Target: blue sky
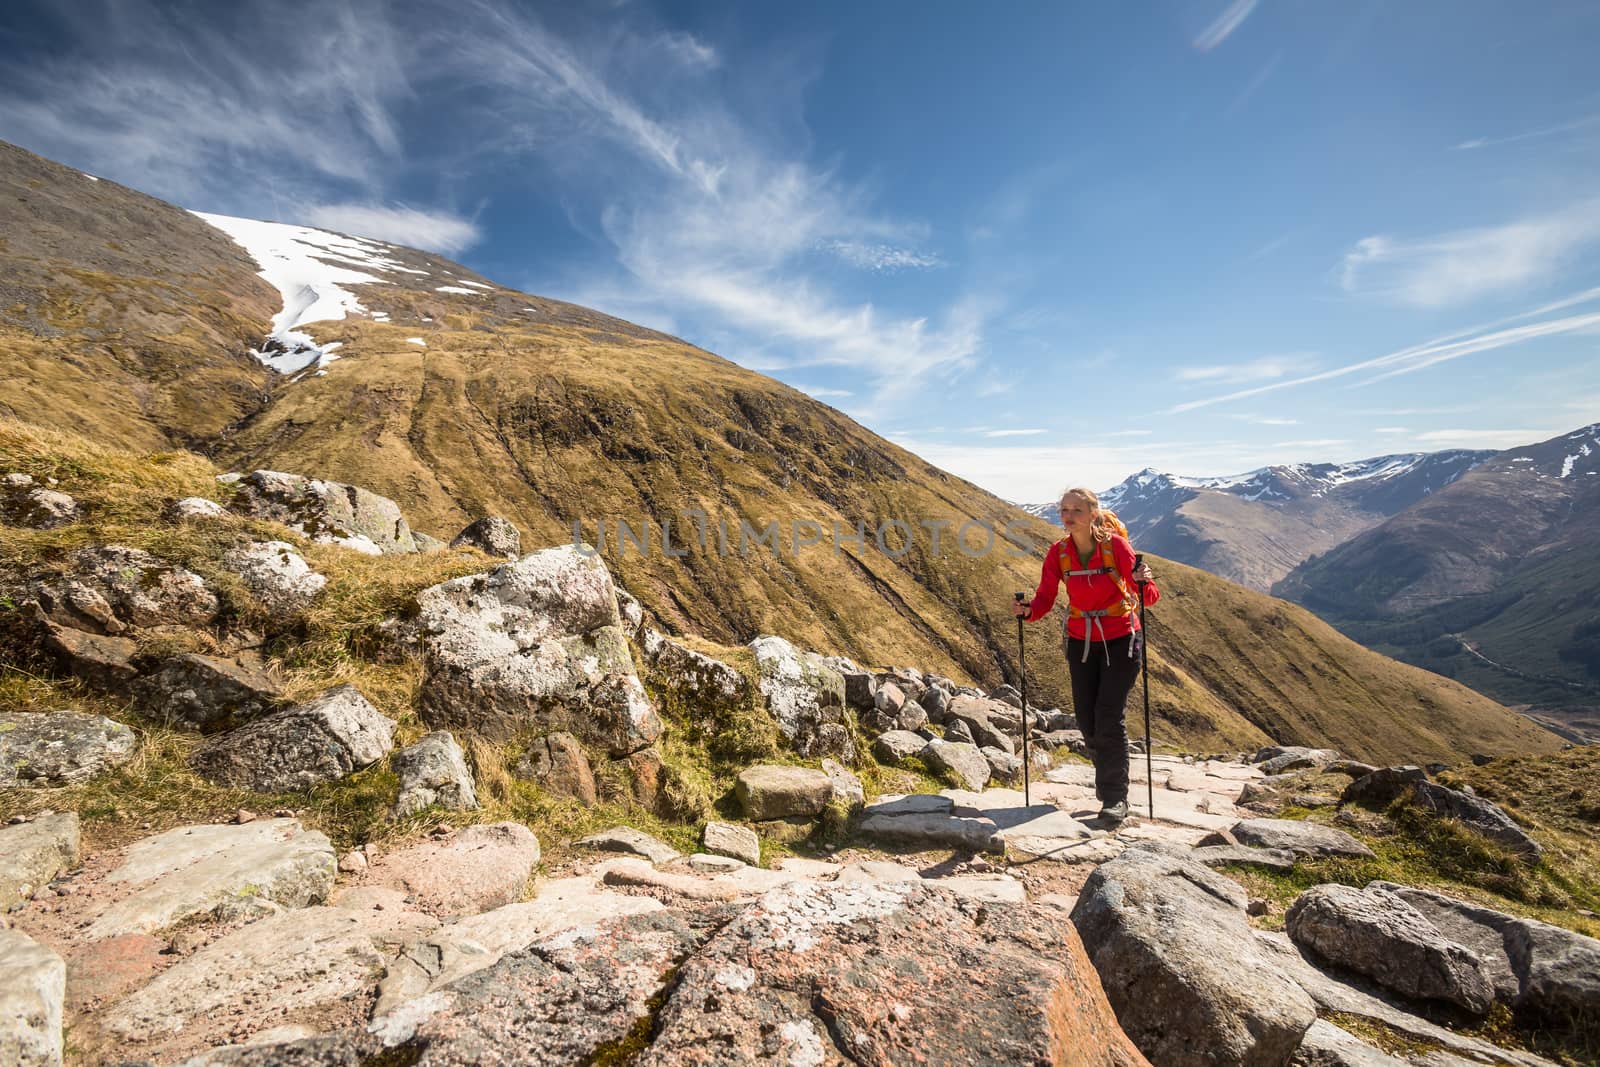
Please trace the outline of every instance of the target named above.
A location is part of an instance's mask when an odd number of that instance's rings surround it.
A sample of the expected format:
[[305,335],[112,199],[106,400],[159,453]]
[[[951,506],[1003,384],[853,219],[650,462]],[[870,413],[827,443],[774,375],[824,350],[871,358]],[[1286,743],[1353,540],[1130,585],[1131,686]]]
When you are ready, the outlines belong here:
[[0,12],[0,138],[196,209],[331,227],[443,251],[502,283],[578,302],[664,329],[812,393],[888,437],[1012,500],[1050,500],[1065,483],[1105,486],[1146,465],[1187,475],[1234,473],[1271,462],[1348,459],[1396,451],[1515,446],[1600,419],[1600,4],[1577,2],[1194,0],[1129,4],[709,4],[452,2],[182,3],[11,0]]

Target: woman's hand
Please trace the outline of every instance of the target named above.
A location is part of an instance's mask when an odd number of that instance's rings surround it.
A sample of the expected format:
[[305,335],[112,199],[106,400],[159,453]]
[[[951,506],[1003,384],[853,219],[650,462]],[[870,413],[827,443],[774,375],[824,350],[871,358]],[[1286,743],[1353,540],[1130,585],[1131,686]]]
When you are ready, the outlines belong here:
[[1136,583],[1152,583],[1156,580],[1148,564],[1141,564],[1138,569],[1134,572],[1134,578]]
[[1028,615],[1031,611],[1031,601],[1019,601],[1013,600],[1012,605],[1013,613],[1017,618],[1022,618]]

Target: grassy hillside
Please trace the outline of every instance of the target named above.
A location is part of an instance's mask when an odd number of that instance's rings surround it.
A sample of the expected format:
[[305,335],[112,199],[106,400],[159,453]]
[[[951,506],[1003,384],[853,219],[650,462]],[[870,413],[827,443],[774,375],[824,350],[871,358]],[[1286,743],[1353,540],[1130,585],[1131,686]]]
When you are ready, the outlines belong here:
[[[438,293],[435,278],[394,272],[382,285],[359,285],[361,303],[390,321],[361,316],[307,326],[320,343],[344,343],[325,374],[283,378],[251,367],[245,339],[196,352],[262,386],[247,411],[236,412],[222,395],[204,417],[180,418],[188,376],[121,362],[88,335],[96,330],[133,349],[157,343],[148,311],[108,303],[91,320],[40,320],[56,290],[43,283],[15,311],[37,359],[0,345],[0,377],[23,383],[30,400],[14,414],[37,425],[63,425],[141,450],[189,448],[210,456],[220,469],[275,468],[362,485],[400,501],[415,527],[445,537],[485,512],[512,518],[529,548],[570,541],[575,519],[593,540],[596,520],[652,527],[654,552],[619,551],[614,533],[605,539],[606,562],[661,628],[736,646],[765,631],[870,664],[909,664],[989,685],[1017,678],[1016,629],[1009,608],[1011,591],[1035,587],[1042,548],[1060,532],[905,451],[798,391],[678,340],[579,307],[498,288],[471,295]],[[1152,702],[1158,738],[1192,750],[1239,750],[1276,740],[1327,744],[1369,759],[1457,759],[1473,751],[1550,750],[1556,739],[1463,687],[1370,654],[1298,610],[1191,569],[1154,561],[1167,597],[1157,610]],[[162,237],[177,257],[218,254],[220,234],[196,218],[115,186],[27,156],[29,179],[95,224],[77,233],[64,215],[48,251],[57,274],[105,242],[149,241],[142,228],[122,236],[123,219],[164,208]],[[1029,627],[1027,663],[1036,703],[1066,707],[1068,686],[1055,623]],[[264,336],[271,309],[243,251],[204,277],[242,280],[236,336]],[[751,526],[824,531],[819,545],[739,547],[740,522]],[[0,447],[0,464],[49,466],[30,430],[13,423]],[[394,248],[385,253],[415,269],[475,277],[438,257]],[[153,285],[142,264],[156,255],[147,242],[141,260],[111,263],[123,288]],[[164,290],[172,322],[186,323],[199,313],[193,291]],[[685,509],[704,511],[714,529],[705,548],[691,542]],[[67,391],[58,363],[87,379],[116,383],[100,392]],[[908,546],[892,532],[881,550],[870,532],[891,519],[914,533]],[[860,522],[869,530],[865,544],[831,544],[834,525],[850,533]],[[1011,535],[983,554],[984,530],[1009,524]],[[666,556],[659,539],[668,522],[682,556]],[[971,555],[956,548],[956,534],[968,522]],[[726,554],[716,544],[719,519],[731,532]],[[939,552],[926,524],[943,522]],[[80,188],[113,201],[79,201]]]

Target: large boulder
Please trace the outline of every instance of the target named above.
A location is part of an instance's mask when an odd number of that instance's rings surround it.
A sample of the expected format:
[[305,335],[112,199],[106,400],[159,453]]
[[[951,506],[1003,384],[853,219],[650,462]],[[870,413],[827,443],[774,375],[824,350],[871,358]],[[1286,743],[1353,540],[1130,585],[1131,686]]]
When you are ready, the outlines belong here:
[[328,583],[325,576],[313,570],[288,542],[274,541],[254,542],[227,551],[222,558],[222,565],[238,576],[252,595],[265,606],[275,611],[292,613],[304,610]]
[[1376,881],[1368,889],[1388,891],[1414,908],[1445,935],[1476,953],[1495,990],[1496,998],[1533,1017],[1562,1022],[1584,1018],[1600,1018],[1600,941],[1550,924],[1506,914],[1434,892]]
[[918,850],[953,849],[967,852],[1004,851],[1004,843],[999,834],[999,823],[984,814],[956,814],[953,799],[942,795],[913,794],[908,796],[883,798],[863,808],[861,821],[855,832],[861,839],[880,845]]
[[1237,843],[1251,847],[1289,851],[1301,856],[1341,856],[1372,858],[1374,853],[1365,845],[1346,832],[1322,824],[1299,820],[1261,818],[1244,820],[1231,827],[1231,832]]
[[703,1061],[705,1049],[721,1050],[715,1062],[809,1064],[868,1063],[1140,1065],[1146,1062],[1121,1033],[1075,937],[1062,934],[1059,911],[1048,906],[1016,904],[1000,908],[975,908],[948,894],[908,881],[832,886],[798,881],[772,890],[723,929],[683,966],[638,1063],[652,1067]]
[[756,657],[759,688],[781,732],[798,754],[807,757],[836,756],[848,763],[855,763],[856,755],[845,707],[843,676],[815,653],[803,652],[781,637],[763,634],[749,644]]
[[1506,848],[1531,862],[1539,860],[1544,849],[1498,806],[1483,798],[1429,781],[1415,783],[1413,788],[1418,808],[1440,817],[1456,820],[1465,828]]
[[1295,942],[1329,964],[1367,976],[1390,991],[1415,1000],[1435,1000],[1450,1003],[1478,1015],[1486,1013],[1493,1001],[1493,989],[1478,955],[1447,937],[1405,900],[1381,887],[1355,888],[1338,884],[1318,885],[1301,894],[1286,914],[1287,931]]
[[397,503],[363,488],[286,473],[258,470],[237,481],[230,508],[237,513],[282,523],[316,541],[337,544],[371,554],[415,553],[416,546],[409,526]]
[[436,585],[417,595],[426,673],[420,710],[425,721],[437,728],[466,728],[495,739],[508,739],[531,728],[543,732],[567,731],[620,757],[651,745],[661,734],[661,723],[637,675],[610,576],[598,555],[567,545],[532,553],[517,561]]
[[49,787],[80,784],[128,760],[137,748],[137,737],[131,729],[106,717],[69,711],[0,713],[0,788],[25,787]]
[[55,952],[17,931],[0,928],[0,1063],[17,1067],[60,1067],[63,1055],[62,1019],[66,977],[64,961]]
[[85,933],[93,940],[133,933],[157,933],[185,920],[210,917],[228,920],[251,918],[282,908],[299,908],[324,901],[333,886],[336,859],[330,842],[322,832],[304,830],[296,819],[280,818],[235,825],[210,824],[180,827],[136,842],[125,850],[121,864],[104,876],[103,884],[117,889],[117,898],[94,916]]
[[20,486],[0,488],[0,523],[13,526],[44,530],[59,528],[76,522],[80,516],[80,509],[76,500],[68,494],[44,487]]
[[994,747],[1014,754],[1016,745],[1013,739],[1020,737],[1021,711],[1002,701],[962,694],[950,700],[946,713],[947,719],[963,723],[978,747]]
[[968,744],[936,740],[927,742],[920,754],[923,763],[936,774],[947,774],[956,785],[975,791],[983,789],[991,777],[991,766],[989,761],[977,747]]
[[890,730],[878,736],[873,743],[873,755],[882,763],[893,766],[898,765],[908,757],[918,756],[928,744],[928,740],[921,735],[910,731],[898,730]]
[[25,822],[0,828],[0,913],[27,899],[63,872],[78,866],[80,851],[79,817],[75,812],[38,814]]
[[473,809],[478,807],[474,781],[460,746],[449,731],[435,731],[395,754],[392,764],[399,779],[399,790],[392,813],[395,818],[406,818],[434,804],[453,809]]
[[396,723],[382,714],[353,686],[344,684],[312,700],[209,739],[196,748],[189,761],[198,774],[214,783],[266,792],[298,791],[339,779],[375,763],[391,751]]
[[475,548],[489,555],[509,559],[517,559],[521,554],[521,544],[520,533],[511,521],[501,517],[492,515],[482,517],[462,529],[449,544],[450,549]]
[[1381,810],[1387,807],[1401,796],[1410,796],[1416,784],[1426,780],[1426,774],[1419,766],[1405,765],[1377,769],[1365,775],[1355,778],[1345,787],[1340,798],[1340,804],[1353,804]]
[[118,635],[129,629],[169,625],[200,626],[215,620],[221,605],[216,595],[198,575],[142,550],[115,545],[85,547],[72,554],[65,575],[35,583],[30,589],[45,618],[59,625],[96,633]]
[[833,784],[827,774],[816,769],[784,765],[757,765],[741,771],[736,779],[735,792],[746,818],[756,821],[772,820],[793,817],[811,818],[821,814],[832,798]]
[[191,653],[170,658],[154,673],[140,678],[134,687],[134,695],[147,715],[174,727],[212,733],[268,715],[283,706],[281,687],[268,670],[266,662],[254,652],[241,652],[228,658]]
[[98,689],[120,694],[137,678],[138,670],[133,661],[139,650],[138,643],[130,638],[97,634],[44,621],[44,646],[54,655],[59,669],[64,673],[80,679]]
[[1213,1067],[1223,1064],[1275,1067],[1286,1064],[1318,1014],[1310,997],[1278,969],[1253,939],[1246,915],[1247,896],[1240,885],[1194,862],[1136,848],[1100,866],[1089,877],[1072,912],[1072,920],[1096,968],[1122,1028],[1146,1056],[1163,1067]]

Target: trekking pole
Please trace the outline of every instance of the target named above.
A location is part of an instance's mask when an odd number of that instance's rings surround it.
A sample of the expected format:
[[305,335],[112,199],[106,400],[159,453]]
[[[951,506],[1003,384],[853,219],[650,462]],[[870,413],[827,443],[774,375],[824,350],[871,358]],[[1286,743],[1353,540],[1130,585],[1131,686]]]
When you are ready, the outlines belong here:
[[[1022,741],[1025,808],[1031,806],[1028,705],[1026,673],[1025,669],[1024,620],[1022,616],[1017,615],[1017,626],[1019,649],[1019,671],[1021,679],[1020,690],[1022,706]],[[1017,603],[1022,604],[1025,599],[1025,593],[1018,592],[1013,595]]]
[[[1149,637],[1145,599],[1146,581],[1137,581],[1139,600],[1138,609],[1143,645],[1141,652],[1141,664],[1143,680],[1144,723],[1145,733],[1145,751],[1147,766],[1147,806],[1151,820],[1155,819],[1153,804],[1153,769],[1148,675]],[[1134,567],[1136,573],[1143,565],[1143,554],[1135,554]]]

